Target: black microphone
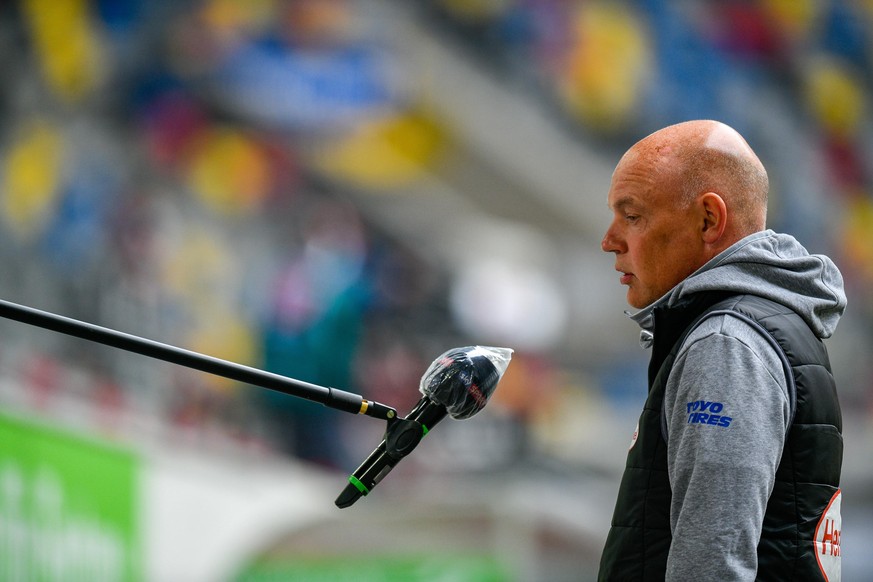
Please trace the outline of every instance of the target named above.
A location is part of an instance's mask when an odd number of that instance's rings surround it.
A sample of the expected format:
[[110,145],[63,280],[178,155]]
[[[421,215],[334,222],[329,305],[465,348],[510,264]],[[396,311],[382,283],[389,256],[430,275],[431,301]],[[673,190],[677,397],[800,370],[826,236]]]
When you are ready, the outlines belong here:
[[476,414],[486,405],[508,365],[512,354],[512,349],[477,346],[450,349],[432,363],[422,377],[419,389],[424,396],[405,418],[389,420],[384,439],[349,478],[349,483],[334,502],[340,508],[349,507],[361,497],[367,495],[393,468],[402,458],[409,454],[435,425],[448,415],[457,420],[463,420]]

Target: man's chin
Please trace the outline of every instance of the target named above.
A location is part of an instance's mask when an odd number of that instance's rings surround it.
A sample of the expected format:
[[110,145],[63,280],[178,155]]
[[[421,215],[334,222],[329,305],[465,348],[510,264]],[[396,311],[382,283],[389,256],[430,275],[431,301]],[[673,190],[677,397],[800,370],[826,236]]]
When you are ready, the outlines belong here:
[[635,309],[642,309],[650,305],[653,301],[646,298],[641,297],[634,292],[633,288],[629,288],[626,296],[626,300],[629,305]]

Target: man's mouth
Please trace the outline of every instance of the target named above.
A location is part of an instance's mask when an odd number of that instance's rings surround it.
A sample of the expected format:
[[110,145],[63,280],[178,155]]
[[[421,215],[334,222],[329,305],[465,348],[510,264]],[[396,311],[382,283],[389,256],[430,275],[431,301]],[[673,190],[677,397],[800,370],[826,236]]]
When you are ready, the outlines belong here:
[[630,285],[631,282],[633,278],[633,274],[628,272],[618,271],[621,273],[620,282],[623,285]]

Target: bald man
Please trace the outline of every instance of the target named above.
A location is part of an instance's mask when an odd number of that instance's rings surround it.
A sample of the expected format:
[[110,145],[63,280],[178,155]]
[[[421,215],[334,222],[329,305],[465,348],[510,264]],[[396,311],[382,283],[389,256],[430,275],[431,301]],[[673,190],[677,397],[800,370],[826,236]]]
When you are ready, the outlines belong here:
[[602,241],[602,250],[614,254],[620,284],[627,287],[627,302],[639,311],[629,316],[640,325],[643,346],[651,349],[647,399],[632,441],[600,567],[600,580],[829,580],[840,580],[840,476],[842,457],[841,413],[823,339],[831,336],[847,304],[840,272],[828,257],[809,254],[794,237],[766,230],[768,183],[766,170],[747,142],[732,127],[705,119],[669,126],[639,141],[619,160],[607,198],[613,219]]

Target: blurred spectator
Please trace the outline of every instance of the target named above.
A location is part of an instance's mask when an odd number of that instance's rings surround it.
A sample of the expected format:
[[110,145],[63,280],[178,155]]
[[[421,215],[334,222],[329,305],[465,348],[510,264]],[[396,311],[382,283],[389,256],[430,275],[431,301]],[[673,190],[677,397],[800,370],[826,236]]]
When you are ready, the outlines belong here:
[[[275,285],[271,312],[263,330],[264,366],[270,371],[320,385],[348,389],[352,383],[351,368],[361,333],[366,296],[366,290],[362,279],[365,245],[360,220],[352,207],[325,202],[317,205],[307,223],[302,250],[281,272]],[[344,461],[336,413],[297,399],[265,392],[268,413],[274,417],[283,449],[302,458],[332,465]]]

